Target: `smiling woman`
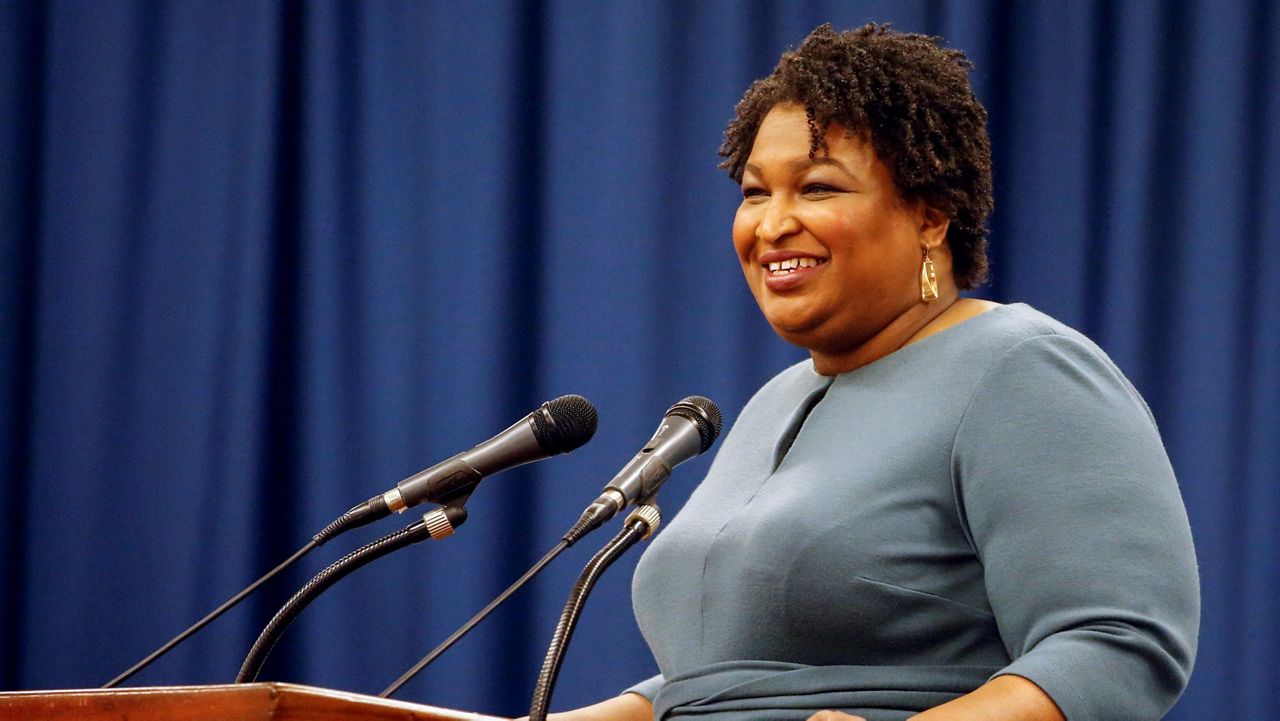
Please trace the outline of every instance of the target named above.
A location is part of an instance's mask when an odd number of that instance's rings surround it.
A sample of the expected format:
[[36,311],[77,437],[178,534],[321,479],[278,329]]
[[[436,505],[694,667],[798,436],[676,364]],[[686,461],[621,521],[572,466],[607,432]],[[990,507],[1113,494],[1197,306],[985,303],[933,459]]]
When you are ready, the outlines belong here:
[[[824,131],[825,154],[815,157],[810,149],[810,121],[804,106],[791,102],[776,105],[762,121],[742,178],[743,202],[734,218],[733,239],[746,279],[767,320],[784,339],[811,350],[816,371],[830,376],[859,367],[895,349],[948,308],[958,295],[945,239],[949,218],[918,199],[909,202],[902,197],[888,168],[863,135],[833,124]],[[916,275],[923,257],[930,257],[941,278],[937,303],[923,304]]]
[[1161,718],[1187,683],[1195,653],[1199,608],[1196,566],[1185,510],[1156,426],[1144,402],[1103,351],[1081,334],[1030,308],[958,297],[985,278],[986,221],[992,207],[986,113],[969,88],[965,56],[930,39],[872,25],[842,34],[821,26],[743,97],[721,153],[744,198],[733,221],[733,240],[745,279],[766,319],[780,336],[809,350],[811,358],[776,375],[743,409],[701,485],[638,565],[632,588],[636,617],[662,672],[617,698],[563,715],[564,721],[695,717],[716,721],[775,719],[1137,721]]

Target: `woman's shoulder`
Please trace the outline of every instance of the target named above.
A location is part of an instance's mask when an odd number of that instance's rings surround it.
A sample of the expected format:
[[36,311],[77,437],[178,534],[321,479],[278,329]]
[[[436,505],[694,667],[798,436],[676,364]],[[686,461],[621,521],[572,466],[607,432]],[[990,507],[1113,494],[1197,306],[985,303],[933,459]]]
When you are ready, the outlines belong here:
[[1011,356],[1033,360],[1047,352],[1057,355],[1064,350],[1092,358],[1113,369],[1114,365],[1103,350],[1084,334],[1059,320],[1024,303],[999,304],[939,334],[935,345],[938,352],[969,361],[981,367],[988,367]]
[[1062,336],[1094,345],[1080,332],[1047,314],[1024,303],[995,304],[986,312],[957,327],[962,329],[972,324],[973,339],[997,346],[1011,347],[1029,339],[1051,336]]
[[1015,303],[1001,306],[990,314],[993,322],[987,330],[988,342],[996,346],[1004,355],[1016,350],[1018,354],[1034,358],[1047,352],[1055,356],[1064,353],[1087,356],[1118,373],[1118,369],[1104,350],[1084,333],[1057,319],[1024,303]]
[[[1028,383],[1047,386],[1070,385],[1076,377],[1090,378],[1092,384],[1137,402],[1146,411],[1146,406],[1133,386],[1103,349],[1081,332],[1061,321],[1024,303],[1012,303],[993,307],[918,343],[915,351],[902,354],[900,373],[928,373],[957,394],[968,397],[983,387],[999,387],[1011,392],[1018,390],[1014,378],[1023,378]],[[946,372],[936,373],[937,368],[945,368]]]
[[986,349],[981,385],[1014,393],[1020,388],[1036,387],[1042,390],[1069,387],[1074,395],[1106,395],[1140,409],[1143,415],[1150,419],[1150,410],[1130,381],[1102,348],[1078,330],[1026,304],[1017,303],[1002,306],[983,315],[990,321],[970,341]]

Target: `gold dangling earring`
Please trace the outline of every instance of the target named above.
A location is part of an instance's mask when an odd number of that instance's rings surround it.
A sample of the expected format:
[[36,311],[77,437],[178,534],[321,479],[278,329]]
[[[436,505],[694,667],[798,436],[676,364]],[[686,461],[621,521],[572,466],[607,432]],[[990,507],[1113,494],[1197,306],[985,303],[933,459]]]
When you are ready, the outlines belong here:
[[924,246],[923,253],[923,258],[920,275],[920,282],[921,298],[924,303],[932,303],[940,298],[934,265],[929,255],[929,250],[928,246]]

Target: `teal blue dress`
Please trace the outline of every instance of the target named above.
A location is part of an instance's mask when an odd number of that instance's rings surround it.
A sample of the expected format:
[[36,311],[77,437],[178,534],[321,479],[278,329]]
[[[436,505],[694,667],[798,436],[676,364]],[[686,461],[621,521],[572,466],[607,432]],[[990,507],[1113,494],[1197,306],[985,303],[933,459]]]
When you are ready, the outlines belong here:
[[789,368],[765,385],[743,409],[704,479],[672,522],[651,543],[634,573],[632,605],[662,674],[630,689],[653,700],[656,718],[725,721],[803,719],[819,709],[838,709],[877,721],[897,721],[957,697],[1004,673],[1022,676],[1043,688],[1071,721],[1138,721],[1161,718],[1185,687],[1193,664],[1199,620],[1198,575],[1186,512],[1155,422],[1141,397],[1104,353],[1086,337],[1023,304],[998,307],[847,374],[820,377],[808,361]]

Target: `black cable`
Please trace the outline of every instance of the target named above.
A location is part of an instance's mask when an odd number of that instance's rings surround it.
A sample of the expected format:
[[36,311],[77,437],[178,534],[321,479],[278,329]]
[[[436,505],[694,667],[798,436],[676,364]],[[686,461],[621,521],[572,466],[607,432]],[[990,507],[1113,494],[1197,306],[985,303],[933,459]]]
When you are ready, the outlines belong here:
[[291,622],[321,593],[352,572],[370,562],[401,548],[433,537],[440,530],[431,517],[438,515],[447,520],[449,534],[466,519],[465,508],[458,506],[439,509],[405,528],[364,545],[331,564],[316,575],[294,594],[275,615],[261,633],[246,656],[235,682],[242,683],[254,681],[272,648]]
[[568,540],[561,540],[554,548],[528,570],[516,581],[469,620],[378,695],[383,698],[388,698],[469,632],[495,609],[571,544]]
[[[589,509],[562,537],[560,542],[510,586],[475,615],[379,694],[380,697],[388,698],[469,632],[563,551],[599,526],[599,522],[594,523]],[[652,519],[654,524],[650,532],[655,529],[659,517],[655,515]]]
[[276,567],[222,604],[204,617],[141,660],[103,685],[102,688],[113,688],[150,665],[175,647],[237,605],[246,597],[315,548],[347,530],[365,525],[386,515],[389,511],[382,497],[378,496],[350,509],[315,535],[309,542]]
[[320,544],[313,539],[276,567],[231,598],[181,633],[131,667],[104,684],[101,688],[112,688],[136,674],[239,603],[263,584],[291,565]]
[[587,597],[603,572],[629,548],[649,535],[658,523],[633,515],[628,517],[625,527],[594,556],[583,569],[569,596],[548,648],[544,663],[534,690],[529,717],[529,721],[546,721],[550,700],[563,660],[564,654],[571,639]]

